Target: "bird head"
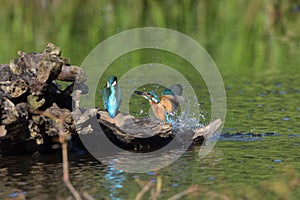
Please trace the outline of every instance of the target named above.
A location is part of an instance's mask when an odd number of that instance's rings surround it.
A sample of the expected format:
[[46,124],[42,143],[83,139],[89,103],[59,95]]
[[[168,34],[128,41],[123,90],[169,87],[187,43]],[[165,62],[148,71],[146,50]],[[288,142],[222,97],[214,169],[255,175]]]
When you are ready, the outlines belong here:
[[106,83],[106,88],[108,88],[113,87],[117,85],[117,77],[113,75],[109,76],[109,77]]
[[154,91],[147,92],[135,91],[135,95],[136,94],[140,95],[149,101],[152,102],[156,103],[156,104],[160,102],[160,100],[156,94],[155,95]]

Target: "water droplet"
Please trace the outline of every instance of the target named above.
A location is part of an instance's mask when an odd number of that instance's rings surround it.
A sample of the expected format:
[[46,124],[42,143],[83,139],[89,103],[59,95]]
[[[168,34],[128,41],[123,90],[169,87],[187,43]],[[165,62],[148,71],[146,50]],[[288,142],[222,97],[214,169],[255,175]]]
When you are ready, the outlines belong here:
[[287,92],[282,90],[277,93],[283,95],[286,94],[287,94]]
[[155,172],[148,172],[145,174],[150,175],[155,175]]
[[260,93],[257,95],[263,97],[267,95],[267,94],[266,90],[265,92]]
[[283,117],[282,120],[285,121],[289,121],[291,119],[288,117]]
[[19,193],[17,192],[13,192],[15,193],[9,194],[9,197],[14,198],[18,197]]
[[14,192],[8,195],[8,196],[12,198],[16,198],[21,194],[25,195],[28,193],[26,192]]
[[272,162],[279,163],[283,161],[279,159],[275,159],[276,160],[272,160],[274,161]]
[[117,184],[116,183],[115,188],[122,188],[124,187],[120,184]]
[[233,87],[229,86],[225,86],[226,91],[227,90],[229,90]]

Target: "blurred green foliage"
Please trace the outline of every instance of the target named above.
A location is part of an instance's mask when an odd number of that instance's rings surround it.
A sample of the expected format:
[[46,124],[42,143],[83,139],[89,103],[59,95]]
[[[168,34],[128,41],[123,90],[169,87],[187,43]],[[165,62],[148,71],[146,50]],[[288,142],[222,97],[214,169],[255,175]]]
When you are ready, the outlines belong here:
[[206,50],[210,53],[222,71],[241,72],[247,72],[247,68],[266,68],[271,71],[294,60],[294,65],[299,65],[299,59],[293,59],[299,54],[300,30],[300,13],[292,10],[297,5],[295,0],[261,0],[243,1],[235,0],[219,1],[201,0],[197,1],[191,0],[168,0],[164,1],[152,0],[130,0],[126,1],[118,0],[90,0],[86,1],[76,0],[54,0],[50,1],[42,0],[27,1],[23,0],[1,0],[0,24],[1,48],[0,62],[5,62],[16,55],[16,50],[23,49],[27,51],[42,49],[50,41],[54,42],[64,50],[66,56],[70,56],[75,62],[80,63],[88,52],[101,41],[121,31],[139,27],[152,26],[164,27],[180,31],[192,37],[203,45]]
[[[48,42],[52,42],[61,47],[63,55],[70,58],[72,64],[80,65],[89,52],[98,44],[111,36],[123,31],[140,27],[164,27],[179,31],[191,37],[197,41],[205,48],[217,65],[223,77],[227,91],[228,105],[227,120],[225,126],[230,128],[239,126],[236,131],[273,131],[284,132],[288,130],[296,130],[300,127],[299,120],[299,109],[296,104],[298,98],[300,63],[300,21],[299,2],[295,0],[227,0],[223,1],[211,0],[109,0],[34,0],[30,1],[22,0],[0,0],[1,6],[0,11],[0,63],[8,63],[10,59],[17,56],[16,51],[21,50],[26,52],[42,50]],[[104,74],[99,83],[99,87],[103,87],[105,80],[109,74],[121,75],[136,65],[148,62],[160,62],[173,67],[193,82],[200,80],[195,86],[197,95],[201,102],[202,109],[209,113],[210,108],[209,95],[207,89],[201,81],[201,77],[195,76],[191,68],[187,69],[188,63],[174,56],[165,54],[161,57],[161,52],[152,52],[157,57],[149,56],[144,52],[137,51],[124,55],[125,61],[121,57],[111,64],[120,67],[110,69]],[[292,125],[287,125],[283,118],[291,119]],[[100,101],[96,99],[98,105]],[[156,59],[160,56],[160,60]]]

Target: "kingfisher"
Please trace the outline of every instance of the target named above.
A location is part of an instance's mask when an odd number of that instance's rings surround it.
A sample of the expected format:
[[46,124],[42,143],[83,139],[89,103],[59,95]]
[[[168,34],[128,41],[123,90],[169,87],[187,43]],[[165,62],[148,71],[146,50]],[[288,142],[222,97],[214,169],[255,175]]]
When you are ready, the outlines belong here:
[[100,93],[102,93],[102,98],[104,106],[104,107],[108,112],[110,117],[113,118],[116,116],[119,107],[120,107],[122,99],[121,95],[121,91],[118,85],[117,78],[116,76],[112,75],[110,75],[106,83],[106,85],[101,91],[100,89]]
[[180,104],[183,100],[183,97],[180,96],[182,92],[182,86],[178,84],[170,87],[174,89],[171,89],[167,88],[163,90],[162,95],[160,98],[156,95],[154,91],[147,92],[135,91],[135,94],[141,95],[143,97],[147,100],[148,100],[155,115],[158,119],[171,123],[172,121],[170,118],[170,116],[174,115],[177,111]]

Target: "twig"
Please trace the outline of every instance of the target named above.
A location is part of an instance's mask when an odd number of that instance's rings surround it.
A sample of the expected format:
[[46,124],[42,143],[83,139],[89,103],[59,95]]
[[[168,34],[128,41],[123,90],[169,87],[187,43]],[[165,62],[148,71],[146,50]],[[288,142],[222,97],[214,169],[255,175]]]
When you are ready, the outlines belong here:
[[83,192],[82,195],[85,199],[90,200],[96,200],[86,192]]
[[190,186],[189,188],[169,198],[168,200],[176,200],[182,198],[184,196],[188,195],[188,194],[196,192],[200,190],[199,186]]
[[221,195],[213,191],[211,191],[206,189],[202,189],[197,185],[193,185],[191,186],[187,189],[169,198],[168,200],[176,200],[181,198],[192,193],[199,192],[204,193],[202,194],[210,195],[208,196],[218,198],[224,200],[228,200],[230,199],[226,196],[225,195]]
[[76,200],[82,200],[81,196],[80,195],[74,187],[70,181],[69,173],[68,154],[68,139],[70,136],[70,134],[68,132],[64,131],[64,123],[65,119],[69,116],[66,114],[64,114],[58,117],[57,117],[49,111],[42,111],[36,110],[31,112],[35,114],[40,114],[51,119],[53,121],[57,123],[59,132],[59,140],[61,144],[62,148],[62,153],[63,161],[62,159],[63,167],[63,180],[69,190],[72,194]]
[[142,181],[138,178],[135,178],[135,182],[142,188],[143,188],[145,184],[146,183]]
[[76,200],[82,200],[81,196],[80,195],[74,187],[70,181],[69,174],[68,155],[68,136],[69,136],[64,130],[63,123],[67,115],[63,115],[59,117],[54,116],[52,113],[45,111],[41,111],[35,110],[37,111],[33,111],[33,113],[37,113],[45,116],[56,122],[58,126],[59,132],[59,140],[61,144],[62,148],[62,153],[63,161],[62,159],[63,165],[63,180],[66,185]]
[[65,143],[62,143],[62,147],[63,161],[63,178],[64,182],[76,200],[82,200],[82,199],[79,194],[70,181],[69,176],[68,159],[68,153],[67,146],[67,142],[63,142]]
[[78,109],[79,109],[80,105],[80,101],[81,91],[77,90],[75,90],[75,94],[73,98],[73,99],[75,102],[75,109],[73,110]]
[[161,176],[159,176],[157,177],[156,188],[151,190],[151,200],[157,200],[159,197],[161,193],[162,187],[162,181]]
[[150,189],[153,184],[151,181],[148,181],[144,186],[142,189],[137,195],[135,199],[136,200],[141,200],[146,192],[150,190]]

